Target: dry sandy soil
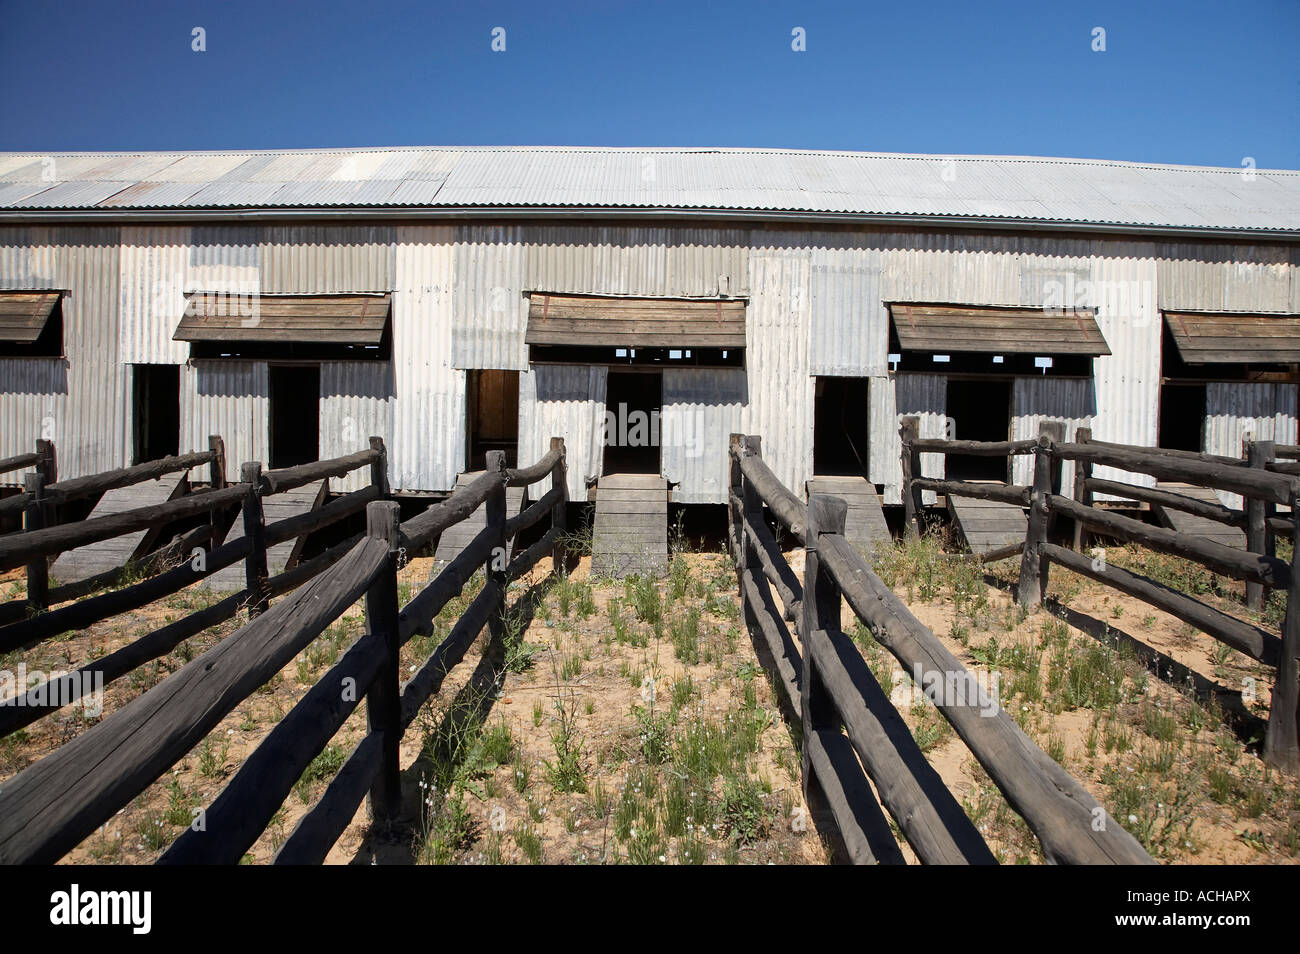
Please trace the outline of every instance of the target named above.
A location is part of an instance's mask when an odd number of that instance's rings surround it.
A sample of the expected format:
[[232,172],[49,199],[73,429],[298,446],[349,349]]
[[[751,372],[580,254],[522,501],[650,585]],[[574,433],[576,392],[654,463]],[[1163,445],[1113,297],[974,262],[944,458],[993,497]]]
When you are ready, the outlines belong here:
[[[548,576],[549,560],[511,587],[505,660],[478,643],[422,712],[402,742],[406,818],[394,832],[372,833],[364,805],[329,856],[330,863],[659,863],[824,863],[830,856],[806,817],[799,784],[797,739],[786,724],[741,622],[730,561],[720,554],[686,553],[671,577],[637,592],[620,581],[590,580],[585,559],[565,582]],[[1267,771],[1251,745],[1249,715],[1267,717],[1269,671],[1162,613],[1064,571],[1052,573],[1053,611],[1021,615],[1004,589],[941,559],[933,543],[894,550],[878,567],[916,614],[972,669],[998,674],[1000,700],[1028,732],[1163,862],[1290,863],[1300,858],[1300,799],[1295,781]],[[222,723],[175,767],[67,856],[66,862],[148,863],[176,838],[198,807],[209,804],[255,746],[364,628],[359,605]],[[846,606],[843,621],[887,690],[892,690],[924,751],[1005,863],[1043,861],[1035,839],[929,702],[913,696],[898,664],[859,627]],[[194,587],[158,604],[0,659],[0,668],[69,669],[214,599]],[[364,712],[357,710],[244,859],[266,864],[364,731]],[[95,721],[70,708],[0,741],[0,779],[9,778]],[[238,619],[194,637],[172,654],[107,687],[104,715],[116,710],[239,627]],[[1126,643],[1127,636],[1223,687],[1225,703],[1197,702],[1178,679],[1157,678]],[[433,636],[407,643],[402,665],[413,672],[464,607],[463,598],[444,610]],[[1187,577],[1213,590],[1205,598],[1247,619],[1231,585]],[[431,562],[420,558],[401,572],[403,601],[427,581]],[[1233,730],[1225,714],[1248,682],[1245,729]],[[0,581],[0,600],[22,594],[18,575]],[[1133,566],[1145,559],[1134,551],[1115,550],[1113,562]],[[1009,561],[983,572],[1010,581],[1016,567]],[[1168,559],[1156,571],[1185,572]],[[798,573],[802,553],[787,554]]]

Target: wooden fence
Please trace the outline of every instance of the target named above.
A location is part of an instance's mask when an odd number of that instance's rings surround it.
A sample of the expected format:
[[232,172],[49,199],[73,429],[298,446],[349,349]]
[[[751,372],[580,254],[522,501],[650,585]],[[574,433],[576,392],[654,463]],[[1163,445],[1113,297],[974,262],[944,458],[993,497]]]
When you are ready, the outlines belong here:
[[45,439],[38,439],[35,443],[36,449],[33,453],[17,455],[0,459],[0,475],[32,467],[40,475],[45,486],[54,483],[57,479],[56,451],[53,442]]
[[[1021,563],[1017,597],[1021,606],[1033,609],[1045,598],[1050,566],[1053,562],[1148,603],[1278,671],[1264,747],[1265,761],[1286,771],[1300,773],[1300,692],[1296,658],[1300,653],[1300,601],[1296,600],[1295,550],[1290,565],[1275,556],[1275,536],[1297,540],[1296,498],[1299,448],[1267,442],[1246,442],[1241,459],[1177,450],[1139,447],[1092,440],[1089,428],[1077,428],[1075,442],[1066,443],[1061,422],[1044,422],[1036,442],[986,443],[918,439],[916,418],[902,419],[904,499],[910,528],[920,526],[921,490],[985,497],[1029,508],[1026,540],[982,558],[1002,558],[1020,552]],[[1160,583],[1083,554],[1087,532],[1184,558],[1218,573],[1245,582],[1247,609],[1262,612],[1269,589],[1283,589],[1289,594],[1281,638]],[[974,483],[925,478],[919,467],[921,453],[1034,454],[1032,486]],[[1163,528],[1096,506],[1097,494],[1173,509],[1246,531],[1245,551],[1195,534]],[[1095,465],[1240,495],[1245,505],[1239,510],[1165,489],[1092,476]],[[1053,527],[1059,516],[1073,521],[1072,547],[1054,542]],[[1061,475],[1065,462],[1074,463],[1073,497],[1061,497]],[[1291,508],[1287,516],[1277,515],[1279,504]]]
[[[844,536],[845,505],[835,497],[814,494],[807,505],[781,484],[762,459],[759,437],[732,435],[730,453],[730,536],[747,626],[758,635],[803,734],[803,782],[810,806],[832,817],[852,861],[898,863],[903,856],[882,815],[881,802],[924,863],[993,863],[993,853],[923,754],[840,623],[842,600],[909,673],[917,673],[931,698],[1010,803],[1035,832],[1049,861],[1072,863],[1151,863],[1138,841],[1105,813],[1084,788],[1031,740],[970,673],[875,574]],[[763,508],[805,546],[805,568],[802,582],[787,563],[767,524]],[[865,777],[869,776],[879,794],[878,803]]]
[[[334,503],[367,510],[366,534],[307,563],[263,587],[262,578],[235,598],[252,604],[297,586],[289,595],[157,685],[0,786],[0,863],[50,863],[59,859],[180,760],[228,714],[297,655],[359,599],[365,599],[366,631],[270,732],[204,812],[203,830],[187,829],[160,858],[161,863],[237,863],[268,824],[306,768],[364,698],[368,732],[276,854],[276,863],[319,863],[369,794],[372,821],[385,826],[399,813],[399,742],[419,709],[461,659],[484,626],[500,641],[506,586],[548,554],[562,566],[566,489],[563,441],[556,438],[546,456],[531,467],[507,471],[501,452],[489,452],[487,473],[443,502],[401,524],[397,502],[374,499],[387,479],[372,471],[372,485]],[[416,552],[485,504],[487,526],[446,568],[403,607],[398,606],[397,572],[404,554]],[[415,634],[432,632],[433,619],[482,565],[486,583],[447,636],[408,681],[399,684],[398,650]],[[362,465],[383,466],[384,454],[374,448],[361,454],[269,473],[231,488],[233,500],[296,486]],[[505,487],[531,484],[550,477],[550,490],[516,517],[506,520]],[[506,541],[549,516],[552,524],[537,542],[504,563]],[[216,622],[207,609],[192,615],[191,634]],[[288,530],[273,523],[263,530],[263,544]],[[299,531],[315,513],[293,518]],[[249,554],[226,552],[227,564]],[[160,645],[159,632],[143,638]]]

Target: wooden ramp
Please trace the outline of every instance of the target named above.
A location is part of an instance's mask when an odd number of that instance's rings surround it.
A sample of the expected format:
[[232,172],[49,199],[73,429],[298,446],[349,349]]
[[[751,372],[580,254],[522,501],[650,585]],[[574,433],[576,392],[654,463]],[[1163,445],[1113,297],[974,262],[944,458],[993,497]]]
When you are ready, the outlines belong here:
[[865,554],[873,554],[878,547],[892,545],[892,538],[874,485],[869,483],[862,477],[841,476],[813,477],[807,484],[808,494],[827,494],[843,499],[848,507],[846,518],[845,535],[849,542]]
[[[1024,542],[1027,535],[1027,519],[1023,509],[1016,505],[998,501],[949,495],[947,499],[947,508],[962,533],[972,553],[981,554],[1016,543]],[[995,481],[980,482],[999,483]]]
[[668,492],[666,479],[658,475],[638,474],[610,474],[601,477],[597,485],[591,571],[594,576],[623,577],[635,574],[661,576],[667,569]]
[[[309,512],[321,506],[326,496],[327,482],[323,480],[262,498],[265,524],[270,524],[286,518]],[[303,539],[296,538],[271,546],[267,551],[268,576],[274,576],[293,566],[301,552]],[[246,584],[245,562],[241,560],[205,579],[204,585],[211,589],[221,591],[236,591],[244,589]],[[237,540],[244,535],[242,507],[224,542]]]
[[[1150,509],[1162,524],[1176,531],[1193,535],[1241,549],[1245,549],[1247,541],[1244,529],[1227,525],[1182,511],[1153,504]],[[1213,489],[1180,483],[1158,482],[1158,489],[1174,493],[1221,506],[1222,502]]]
[[[55,561],[51,570],[51,577],[59,583],[76,582],[123,566],[129,561],[144,556],[156,547],[162,528],[146,529],[90,544],[61,554]],[[136,509],[156,506],[189,493],[188,479],[183,471],[129,486],[106,491],[89,516],[95,518],[117,514]]]
[[[440,571],[442,567],[456,558],[462,551],[486,526],[486,504],[482,504],[464,520],[447,528],[440,536],[435,553],[434,573]],[[519,514],[523,503],[525,487],[506,487],[506,519]],[[455,490],[461,490],[483,475],[484,471],[462,473],[456,481]],[[508,542],[507,547],[507,560],[511,548]]]

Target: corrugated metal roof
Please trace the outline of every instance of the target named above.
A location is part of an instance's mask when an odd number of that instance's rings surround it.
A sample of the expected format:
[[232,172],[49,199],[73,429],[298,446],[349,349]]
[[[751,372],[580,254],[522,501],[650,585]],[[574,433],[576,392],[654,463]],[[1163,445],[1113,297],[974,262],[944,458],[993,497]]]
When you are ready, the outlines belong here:
[[[266,152],[95,154],[0,154],[0,212],[24,210],[428,209],[432,212],[479,208],[628,209],[956,218],[1168,228],[1300,232],[1300,172],[1157,165],[1096,160],[979,156],[952,157],[779,150],[633,149],[571,147],[427,148]],[[38,191],[14,188],[39,183]]]

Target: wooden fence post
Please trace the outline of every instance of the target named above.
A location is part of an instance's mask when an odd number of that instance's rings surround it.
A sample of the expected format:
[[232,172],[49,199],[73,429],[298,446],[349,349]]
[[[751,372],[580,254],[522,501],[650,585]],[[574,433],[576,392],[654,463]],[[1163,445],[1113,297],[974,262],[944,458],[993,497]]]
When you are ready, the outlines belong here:
[[[1085,485],[1092,476],[1093,464],[1087,461],[1076,460],[1074,470],[1073,499],[1083,506],[1092,507],[1094,493]],[[1085,528],[1082,522],[1076,520],[1074,524],[1072,548],[1076,551],[1082,551],[1085,541]],[[1087,443],[1091,438],[1091,428],[1080,427],[1076,429],[1075,442],[1080,444]]]
[[564,440],[560,437],[551,437],[550,442],[550,449],[560,451],[560,458],[553,467],[551,473],[551,489],[560,491],[560,498],[552,508],[552,527],[555,533],[552,549],[553,573],[567,572],[567,542],[565,538],[567,531],[567,506],[568,502],[566,454]]
[[[839,714],[819,674],[811,647],[814,633],[821,629],[833,635],[839,632],[841,605],[841,590],[833,576],[821,567],[819,549],[820,535],[843,534],[847,511],[846,501],[829,495],[812,494],[808,501],[805,546],[805,563],[802,608],[803,660],[801,692],[802,730],[805,738],[818,731],[839,731]],[[822,799],[819,787],[814,785],[815,773],[811,761],[810,746],[804,744],[802,759],[802,779],[804,796],[810,810]]]
[[[742,521],[739,527],[741,548],[744,555],[743,563],[747,571],[760,566],[755,545],[745,531],[745,523],[752,521],[757,525],[764,520],[762,499],[752,483],[744,479],[742,474]],[[747,435],[743,438],[742,449],[742,456],[761,457],[761,435]]]
[[397,563],[400,538],[400,505],[394,501],[371,501],[366,510],[367,536],[383,541],[388,546],[388,560],[365,594],[365,620],[368,634],[381,634],[385,655],[384,663],[366,692],[368,732],[382,734],[381,763],[369,790],[370,813],[373,822],[386,827],[396,820],[401,811],[400,765],[400,746],[402,726],[399,668],[400,639],[398,621]]
[[905,535],[919,535],[921,530],[921,517],[923,505],[922,491],[913,488],[912,479],[924,476],[921,464],[920,453],[914,449],[913,442],[920,437],[920,418],[915,415],[902,418],[900,430],[901,448],[902,496],[904,511]]
[[209,467],[209,482],[211,490],[223,489],[226,485],[226,466],[224,440],[218,435],[209,435],[209,450],[214,455]]
[[[44,481],[41,473],[36,472],[24,475],[24,491],[31,496],[24,510],[24,531],[28,532],[42,529],[46,526]],[[27,592],[27,604],[29,609],[48,610],[48,560],[43,554],[30,559],[26,566]]]
[[1047,507],[1046,497],[1051,491],[1051,479],[1050,438],[1041,434],[1035,450],[1034,474],[1026,541],[1022,557],[1018,590],[1018,603],[1022,608],[1033,609],[1039,606],[1046,593],[1049,564],[1042,554],[1042,547],[1047,541],[1047,533],[1050,521],[1050,514]]
[[260,462],[246,462],[241,465],[240,481],[248,485],[248,490],[244,498],[242,511],[245,537],[249,540],[250,548],[245,564],[250,619],[266,611],[269,606],[268,574],[264,528],[264,514],[261,498],[262,468]]
[[36,446],[37,461],[34,468],[42,477],[43,483],[46,487],[57,482],[57,459],[54,442],[44,439],[36,439]]
[[[1260,498],[1245,498],[1247,549],[1252,553],[1272,555],[1271,537],[1268,531],[1269,504]],[[1275,441],[1247,441],[1244,449],[1248,467],[1262,471],[1275,454]],[[1248,609],[1254,612],[1261,612],[1268,596],[1263,584],[1256,581],[1246,581],[1246,602]]]
[[[745,435],[732,432],[729,438],[729,492],[728,496],[729,540],[733,561],[739,578],[744,569],[743,530],[741,522],[743,518],[743,474],[740,467],[739,457],[743,450]],[[741,592],[742,605],[744,599],[743,586]]]
[[378,453],[378,457],[370,464],[371,484],[378,488],[381,497],[387,498],[390,494],[390,488],[388,470],[388,459],[386,447],[383,438],[378,436],[370,436],[369,441],[370,449]]
[[[505,531],[506,515],[506,484],[502,484],[491,492],[484,503],[486,528],[492,533],[493,546],[484,565],[485,579],[488,586],[496,586],[499,590],[499,599],[487,617],[487,626],[489,634],[488,653],[495,656],[504,652],[504,610],[507,581],[506,573],[509,563]],[[488,473],[504,473],[506,466],[505,452],[498,450],[486,451],[486,469]]]
[[1264,760],[1269,764],[1292,775],[1300,775],[1300,558],[1300,509],[1300,496],[1292,494],[1290,503],[1293,520],[1292,542],[1294,546],[1285,616],[1281,634],[1282,642],[1263,750]]

